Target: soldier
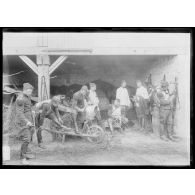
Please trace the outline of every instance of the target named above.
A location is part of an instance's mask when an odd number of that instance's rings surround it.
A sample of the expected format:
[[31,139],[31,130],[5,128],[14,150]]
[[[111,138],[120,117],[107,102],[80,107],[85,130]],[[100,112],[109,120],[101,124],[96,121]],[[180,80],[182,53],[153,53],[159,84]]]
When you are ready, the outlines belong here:
[[34,132],[34,121],[32,109],[31,99],[31,95],[34,88],[31,84],[27,83],[24,83],[23,86],[23,92],[20,94],[18,96],[16,100],[16,115],[17,123],[20,128],[19,127],[19,132],[17,132],[17,137],[22,141],[20,153],[20,159],[22,160],[22,164],[29,164],[27,160],[35,158],[35,156],[30,150],[28,147],[30,142],[32,141],[32,137]]
[[[73,97],[72,108],[76,110],[77,112],[76,116],[74,117],[77,117],[73,120],[77,121],[76,120],[79,116],[79,120],[82,125],[85,119],[85,109],[87,105],[88,97],[88,90],[87,86],[83,85],[85,86],[82,86],[80,90],[77,92],[73,94]],[[75,124],[75,133],[79,133],[77,122]]]
[[150,105],[152,118],[151,122],[152,120],[152,125],[153,135],[157,137],[160,137],[160,122],[159,118],[160,112],[160,101],[158,97],[157,96],[157,95],[160,91],[161,87],[159,86],[156,87],[156,88],[151,91],[150,96]]
[[37,104],[36,105],[36,118],[35,116],[36,127],[38,128],[37,132],[37,136],[38,146],[43,149],[47,148],[43,145],[42,140],[42,130],[41,125],[42,127],[45,118],[47,118],[51,120],[59,127],[61,127],[62,123],[63,123],[61,118],[59,112],[58,106],[60,102],[60,98],[59,96],[55,96],[51,99],[40,102]]
[[136,112],[138,117],[139,123],[141,127],[141,130],[145,130],[146,126],[146,120],[149,113],[149,108],[148,104],[149,100],[149,95],[147,89],[145,88],[140,80],[137,80],[136,85],[137,83],[136,97],[135,95],[136,107]]
[[70,103],[66,100],[66,96],[64,95],[62,95],[60,96],[61,102],[58,106],[58,109],[60,113],[62,116],[63,123],[66,123],[66,125],[71,126],[73,122],[75,127],[76,125],[76,121],[77,111],[71,107]]
[[168,87],[169,86],[168,82],[164,81],[162,81],[161,84],[161,88],[159,92],[157,94],[158,100],[159,98],[160,106],[160,128],[161,132],[160,134],[160,138],[166,141],[170,140],[174,141],[174,139],[171,134],[172,130],[172,116],[171,105],[171,101],[169,92]]

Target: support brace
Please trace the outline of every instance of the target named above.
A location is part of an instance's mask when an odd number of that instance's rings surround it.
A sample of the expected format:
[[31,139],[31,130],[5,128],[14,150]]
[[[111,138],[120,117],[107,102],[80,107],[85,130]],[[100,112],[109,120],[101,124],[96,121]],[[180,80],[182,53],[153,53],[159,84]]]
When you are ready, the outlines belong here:
[[29,58],[26,56],[19,56],[22,60],[22,61],[26,63],[24,64],[27,64],[38,76],[38,68],[36,64]]
[[49,68],[49,75],[51,75],[53,71],[63,63],[68,57],[69,56],[60,56]]

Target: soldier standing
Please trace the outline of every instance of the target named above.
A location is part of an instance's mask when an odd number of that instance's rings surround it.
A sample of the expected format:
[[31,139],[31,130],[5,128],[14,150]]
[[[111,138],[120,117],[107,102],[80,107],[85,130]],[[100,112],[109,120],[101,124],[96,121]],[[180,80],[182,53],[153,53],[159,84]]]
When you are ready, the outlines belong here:
[[160,92],[161,88],[162,87],[158,86],[154,89],[153,89],[150,95],[150,105],[151,111],[152,121],[151,119],[152,123],[152,128],[154,136],[160,137],[160,122],[159,118],[160,112],[160,101],[158,97],[157,96],[158,93]]
[[87,86],[83,85],[85,86],[82,86],[80,90],[77,92],[73,94],[73,98],[72,107],[77,112],[75,116],[74,114],[75,119],[74,117],[75,125],[75,133],[79,133],[78,125],[77,124],[76,120],[78,117],[80,122],[82,125],[85,119],[85,109],[87,105],[88,99],[88,90]]
[[160,135],[161,139],[166,140],[164,141],[172,140],[173,142],[174,138],[172,136],[172,116],[171,103],[170,96],[168,88],[169,84],[167,83],[169,82],[163,81],[161,83],[161,88],[159,92],[157,94],[158,98],[160,102],[160,127],[161,131]]
[[141,127],[141,130],[145,130],[146,126],[146,122],[147,116],[149,113],[149,105],[148,107],[149,95],[147,89],[143,86],[141,81],[139,80],[137,80],[136,85],[137,83],[136,97],[135,95],[136,105],[136,111],[139,123]]
[[27,83],[24,83],[23,86],[23,92],[20,94],[19,95],[16,100],[16,115],[17,123],[20,128],[19,127],[19,132],[17,132],[17,137],[22,141],[20,153],[20,159],[22,160],[22,164],[28,164],[28,162],[27,160],[35,158],[35,154],[31,153],[28,147],[30,142],[31,142],[34,131],[34,121],[32,109],[31,99],[31,95],[34,88],[31,84]]

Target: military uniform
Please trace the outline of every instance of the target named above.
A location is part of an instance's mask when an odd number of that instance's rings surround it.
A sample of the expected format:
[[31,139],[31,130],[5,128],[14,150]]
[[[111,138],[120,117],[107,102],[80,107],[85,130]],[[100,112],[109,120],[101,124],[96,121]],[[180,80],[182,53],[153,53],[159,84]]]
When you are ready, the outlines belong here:
[[157,95],[156,91],[153,91],[151,95],[150,101],[152,120],[152,128],[154,135],[159,136],[160,136],[160,118],[159,120],[160,116],[160,102],[157,96]]
[[[172,116],[171,103],[169,99],[169,94],[168,90],[162,89],[161,89],[159,93],[157,93],[158,98],[160,102],[160,127],[161,131],[160,133],[161,137],[163,136],[167,136],[165,137],[169,138],[171,137],[172,127]],[[168,84],[163,82],[162,87],[166,87],[166,84],[168,87]]]
[[40,128],[43,124],[44,123],[44,119],[47,118],[53,121],[59,128],[61,125],[59,121],[60,116],[59,112],[58,107],[54,107],[52,104],[52,100],[48,100],[41,103],[36,107],[39,111],[36,113],[35,122],[37,128],[38,128],[37,132],[37,136],[38,144],[41,144],[42,142],[42,129]]
[[[73,97],[72,108],[76,110],[76,106],[77,107],[81,109],[83,109],[85,106],[86,97],[79,91],[77,92],[73,95]],[[83,123],[85,119],[85,113],[83,112],[77,112],[77,114],[78,114],[76,118],[77,118],[77,120],[81,123]]]
[[25,93],[20,93],[22,94],[19,94],[16,100],[16,118],[17,124],[19,127],[17,130],[17,132],[15,132],[17,136],[22,142],[20,155],[21,159],[27,158],[26,157],[26,155],[28,150],[28,146],[31,141],[32,141],[32,137],[34,132],[34,127],[32,126],[27,126],[29,122],[32,124],[34,124],[34,122],[32,110],[31,98],[24,94]]

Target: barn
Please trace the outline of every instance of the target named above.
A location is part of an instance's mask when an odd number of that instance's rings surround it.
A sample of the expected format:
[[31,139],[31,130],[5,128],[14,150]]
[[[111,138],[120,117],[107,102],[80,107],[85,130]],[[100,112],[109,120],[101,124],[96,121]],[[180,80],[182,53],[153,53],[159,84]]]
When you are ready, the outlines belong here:
[[[102,98],[108,97],[107,91],[113,87],[114,91],[120,84],[121,80],[126,80],[129,87],[130,96],[135,93],[137,79],[144,81],[151,73],[153,85],[158,85],[165,75],[168,82],[173,82],[176,76],[178,79],[178,85],[180,106],[177,112],[177,133],[183,136],[189,136],[190,128],[190,117],[189,113],[190,103],[190,33],[95,33],[29,33],[11,33],[5,32],[3,35],[3,72],[6,74],[12,74],[23,71],[21,74],[15,75],[12,79],[16,86],[21,90],[23,82],[30,82],[35,88],[34,96],[37,96],[39,101],[46,99],[55,94],[58,89],[60,93],[65,94],[65,90],[64,86],[79,86],[93,81],[100,84],[98,95]],[[103,91],[104,84],[110,86]]]

